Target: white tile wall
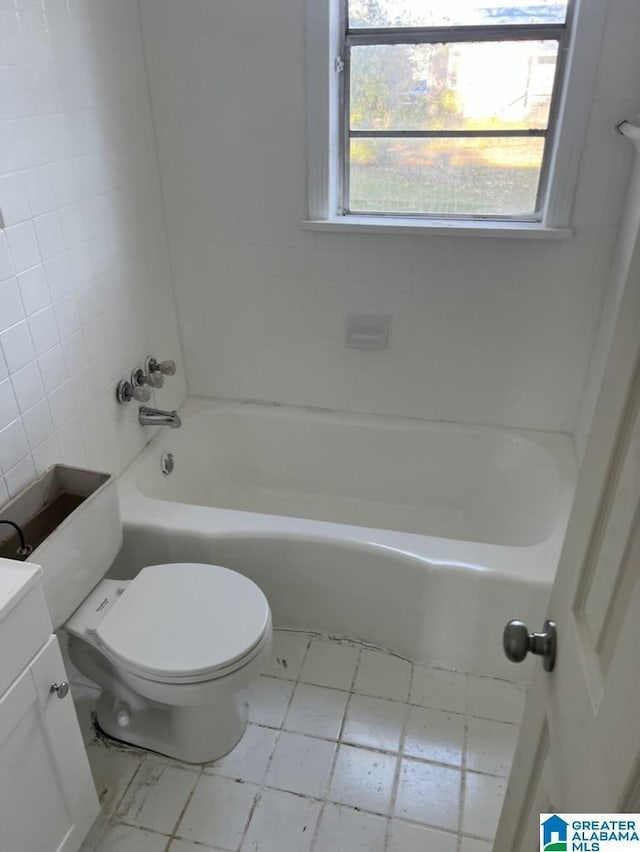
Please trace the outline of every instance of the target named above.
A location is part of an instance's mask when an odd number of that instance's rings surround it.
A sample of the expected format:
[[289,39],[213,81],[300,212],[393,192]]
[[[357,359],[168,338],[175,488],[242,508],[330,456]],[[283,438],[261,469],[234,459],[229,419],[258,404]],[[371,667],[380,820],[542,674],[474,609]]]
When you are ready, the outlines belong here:
[[[192,389],[201,394],[321,405],[334,408],[566,430],[574,428],[606,281],[631,159],[630,147],[612,131],[615,122],[637,110],[639,8],[633,0],[611,5],[575,211],[576,239],[562,244],[308,233],[298,226],[305,213],[305,177],[302,0],[273,0],[259,8],[245,0],[205,4],[192,0],[141,0],[146,52],[150,74],[182,330]],[[0,327],[0,504],[55,460],[120,471],[155,432],[137,427],[135,406],[121,409],[113,401],[113,384],[149,352],[181,361],[138,6],[127,0],[0,0]],[[347,311],[392,313],[391,348],[384,352],[358,352],[342,347]],[[187,392],[183,371],[156,394],[158,406],[178,406]],[[589,420],[591,382],[577,432],[584,432]]]
[[[164,188],[181,323],[192,391],[200,394],[319,405],[333,408],[561,430],[573,430],[606,280],[631,158],[627,144],[614,130],[617,120],[638,108],[640,5],[633,0],[611,3],[575,210],[576,238],[560,243],[451,238],[323,234],[304,232],[298,224],[305,216],[305,186],[303,0],[221,0],[215,4],[192,0],[140,0]],[[391,313],[391,345],[387,352],[360,352],[343,348],[344,324],[347,311]]]
[[[0,230],[0,505],[56,460],[119,472],[155,432],[137,426],[135,404],[124,410],[114,402],[114,383],[148,354],[181,360],[138,9],[130,0],[42,0],[0,0],[0,210],[5,228]],[[187,392],[182,368],[155,397],[162,407],[178,406]]]

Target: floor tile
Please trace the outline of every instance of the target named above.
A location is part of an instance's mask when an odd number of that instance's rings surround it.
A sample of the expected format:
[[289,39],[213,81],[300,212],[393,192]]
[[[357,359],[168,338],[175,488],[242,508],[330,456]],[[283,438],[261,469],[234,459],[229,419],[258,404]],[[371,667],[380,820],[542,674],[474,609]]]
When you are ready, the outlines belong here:
[[443,832],[429,828],[396,820],[392,820],[387,852],[457,852],[457,835]]
[[97,848],[97,852],[164,852],[168,841],[167,837],[129,826],[114,823],[107,831]]
[[353,694],[347,708],[342,737],[343,741],[369,748],[393,751],[398,750],[407,709],[407,704]]
[[419,762],[405,758],[402,762],[395,807],[395,816],[425,823],[431,826],[456,831],[458,827],[461,772],[457,769]]
[[410,707],[409,716],[403,749],[404,753],[410,756],[432,761],[460,766],[462,762],[465,728],[465,716],[449,712],[419,707]]
[[336,746],[332,742],[283,731],[280,736],[265,781],[266,785],[291,792],[321,798],[325,791]]
[[232,850],[238,849],[245,831],[259,788],[255,785],[239,782],[216,776],[202,775],[176,831],[176,836],[180,838]]
[[99,843],[105,834],[106,830],[109,825],[109,821],[107,817],[100,813],[94,822],[89,832],[79,848],[78,852],[96,852],[99,847]]
[[396,757],[392,756],[340,744],[333,777],[327,798],[334,802],[382,814],[388,814],[391,806],[391,800],[396,764]]
[[190,772],[145,758],[131,786],[116,811],[116,818],[121,821],[167,834],[171,833],[188,798],[198,779],[198,773]]
[[222,850],[218,848],[207,846],[205,847],[200,844],[191,843],[191,842],[179,839],[174,839],[170,844],[168,852],[228,852],[228,850]]
[[265,775],[269,760],[275,748],[278,733],[274,729],[255,726],[248,725],[242,738],[238,744],[228,755],[213,763],[204,766],[204,771],[209,774],[220,775],[239,780],[261,784]]
[[302,683],[298,683],[283,726],[285,729],[331,739],[337,739],[340,733],[343,719],[349,697],[348,692]]
[[404,702],[408,701],[412,665],[408,662],[390,654],[363,648],[359,661],[354,687],[354,691],[362,694]]
[[[101,814],[81,852],[165,852],[223,852],[456,852],[458,824],[462,822],[461,852],[491,852],[518,730],[525,694],[524,687],[506,681],[413,664],[378,650],[301,633],[276,630],[273,659],[267,675],[257,678],[246,693],[250,722],[240,743],[224,758],[199,769],[102,738],[95,730],[92,716],[99,690],[73,682],[72,691],[102,806]],[[465,803],[460,821],[460,787],[464,776]],[[398,790],[393,802],[394,780],[399,767]],[[466,740],[465,771],[460,770]],[[402,756],[393,753],[403,744]]]
[[358,648],[352,645],[336,643],[321,639],[313,639],[310,646],[301,672],[300,679],[305,682],[337,689],[347,690],[351,689],[359,652]]
[[246,691],[248,706],[248,715],[249,721],[255,724],[279,728],[281,726],[289,704],[294,688],[293,683],[269,677],[261,676],[254,681]]
[[141,754],[130,752],[123,748],[110,747],[102,741],[98,741],[88,744],[87,753],[101,807],[102,813],[108,816],[113,813],[143,759]]
[[331,804],[327,804],[321,816],[314,852],[384,852],[388,819]]
[[302,665],[309,643],[309,635],[302,633],[297,633],[275,630],[273,636],[273,645],[271,661],[265,673],[273,676],[291,680],[296,680],[299,676]]
[[415,665],[414,670],[410,701],[414,704],[442,710],[450,710],[460,713],[464,713],[466,709],[466,674],[441,669],[419,666]]
[[321,805],[317,802],[288,793],[272,790],[264,790],[251,819],[247,833],[241,847],[241,852],[309,852],[312,843]]
[[517,725],[471,717],[468,722],[467,759],[467,769],[503,776],[508,776],[510,771],[517,742],[519,729]]
[[496,831],[506,788],[507,780],[503,778],[499,778],[468,772],[466,776],[466,781],[462,829],[463,833],[477,836],[482,838],[493,839]]
[[493,844],[491,841],[480,840],[475,838],[462,837],[461,841],[460,852],[492,852]]
[[498,679],[470,675],[468,683],[468,710],[471,715],[495,720],[520,724],[526,698],[526,691],[523,686]]

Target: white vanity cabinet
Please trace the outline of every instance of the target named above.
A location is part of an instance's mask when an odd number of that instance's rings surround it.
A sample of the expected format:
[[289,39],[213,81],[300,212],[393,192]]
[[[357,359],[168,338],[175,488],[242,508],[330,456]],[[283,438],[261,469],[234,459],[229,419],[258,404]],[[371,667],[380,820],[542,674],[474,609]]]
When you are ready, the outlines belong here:
[[57,639],[54,635],[41,583],[40,571],[37,567],[0,560],[0,847],[3,852],[77,852],[100,810]]

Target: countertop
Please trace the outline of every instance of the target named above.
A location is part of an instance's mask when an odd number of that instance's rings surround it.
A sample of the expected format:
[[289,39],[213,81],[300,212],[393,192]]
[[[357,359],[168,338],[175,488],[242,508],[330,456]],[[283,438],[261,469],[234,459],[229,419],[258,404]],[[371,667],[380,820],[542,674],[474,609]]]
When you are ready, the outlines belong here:
[[0,558],[0,622],[38,581],[41,574],[41,569],[38,565]]

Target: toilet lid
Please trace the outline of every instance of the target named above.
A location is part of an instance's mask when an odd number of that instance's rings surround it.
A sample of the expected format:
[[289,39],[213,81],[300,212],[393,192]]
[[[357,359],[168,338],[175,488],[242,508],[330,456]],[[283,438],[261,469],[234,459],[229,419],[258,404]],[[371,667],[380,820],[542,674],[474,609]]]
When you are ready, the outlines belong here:
[[95,631],[99,642],[128,669],[150,679],[166,680],[204,677],[245,658],[262,639],[270,621],[270,610],[266,597],[255,583],[236,572],[220,566],[194,563],[175,563],[145,567],[127,587],[117,602],[106,614]]

